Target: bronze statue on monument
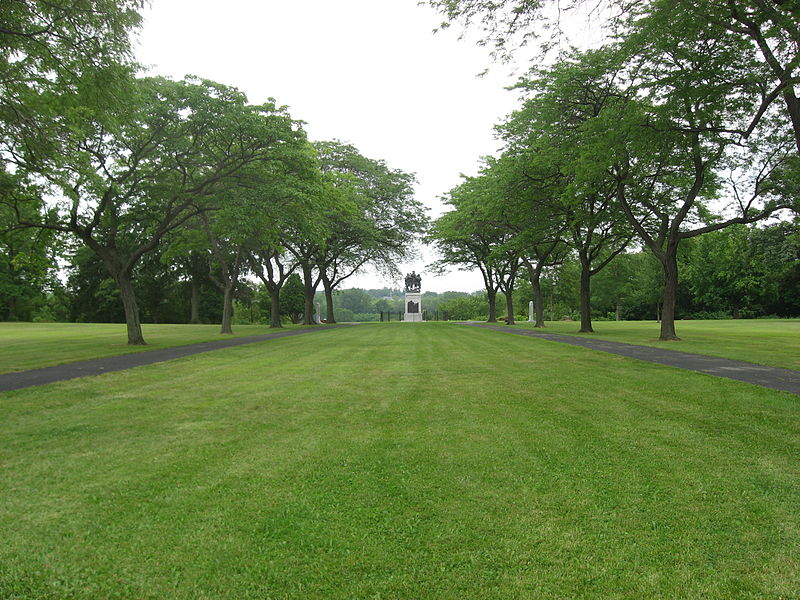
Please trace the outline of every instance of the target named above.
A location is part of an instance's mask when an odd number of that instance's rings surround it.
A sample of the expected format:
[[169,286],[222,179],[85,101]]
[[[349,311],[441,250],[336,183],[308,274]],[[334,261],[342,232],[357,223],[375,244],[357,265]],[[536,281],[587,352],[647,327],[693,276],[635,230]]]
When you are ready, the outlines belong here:
[[420,292],[421,288],[421,276],[413,271],[405,276],[405,292]]
[[405,276],[405,312],[402,320],[408,322],[421,322],[423,319],[422,309],[421,280],[421,276],[413,271]]

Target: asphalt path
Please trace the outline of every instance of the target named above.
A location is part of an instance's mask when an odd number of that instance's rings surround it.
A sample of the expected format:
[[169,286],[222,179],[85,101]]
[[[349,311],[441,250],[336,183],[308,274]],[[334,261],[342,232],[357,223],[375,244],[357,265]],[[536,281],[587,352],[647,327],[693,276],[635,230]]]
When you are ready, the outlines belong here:
[[515,328],[504,325],[494,325],[483,323],[462,323],[466,325],[507,333],[543,339],[587,348],[645,361],[726,378],[800,395],[800,371],[761,365],[746,362],[653,347],[542,332],[538,330]]
[[318,328],[295,329],[260,335],[231,338],[173,347],[70,363],[48,367],[4,374],[0,374],[0,392],[19,389],[82,377],[129,369],[225,348],[266,341],[279,338],[327,331],[347,325],[332,325]]
[[[504,325],[494,325],[483,323],[462,323],[469,326],[484,328],[504,333],[531,337],[578,346],[645,361],[726,378],[800,395],[800,371],[767,366],[722,358],[638,345],[542,332],[537,330],[512,328]],[[255,336],[238,337],[77,362],[31,370],[0,374],[0,392],[13,390],[138,367],[220,349],[265,341],[284,337],[328,331],[343,325],[334,325],[321,328],[296,329]]]

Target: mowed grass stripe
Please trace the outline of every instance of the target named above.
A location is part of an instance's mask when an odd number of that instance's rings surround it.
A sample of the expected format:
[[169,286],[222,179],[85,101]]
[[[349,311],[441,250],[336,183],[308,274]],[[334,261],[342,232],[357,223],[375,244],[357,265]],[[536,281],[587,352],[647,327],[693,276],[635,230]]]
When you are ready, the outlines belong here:
[[0,568],[0,597],[49,598],[465,598],[791,597],[800,586],[800,430],[796,396],[547,342],[446,325],[389,324],[360,326],[316,336],[281,339],[98,377],[0,395]]

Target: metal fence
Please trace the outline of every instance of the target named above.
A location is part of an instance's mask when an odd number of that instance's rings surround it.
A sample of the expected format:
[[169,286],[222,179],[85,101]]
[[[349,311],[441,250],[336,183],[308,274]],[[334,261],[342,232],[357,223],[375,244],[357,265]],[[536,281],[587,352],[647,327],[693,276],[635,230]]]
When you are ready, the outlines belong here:
[[[424,321],[449,321],[449,316],[448,311],[431,311],[423,310],[422,316]],[[396,311],[380,311],[380,322],[402,321],[404,313]]]

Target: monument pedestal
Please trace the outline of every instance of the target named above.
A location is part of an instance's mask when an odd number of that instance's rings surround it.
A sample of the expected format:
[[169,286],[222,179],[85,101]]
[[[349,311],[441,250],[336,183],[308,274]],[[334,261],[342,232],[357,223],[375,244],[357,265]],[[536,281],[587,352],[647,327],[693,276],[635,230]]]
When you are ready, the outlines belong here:
[[422,322],[421,292],[406,292],[405,299],[405,306],[404,321],[409,322]]

